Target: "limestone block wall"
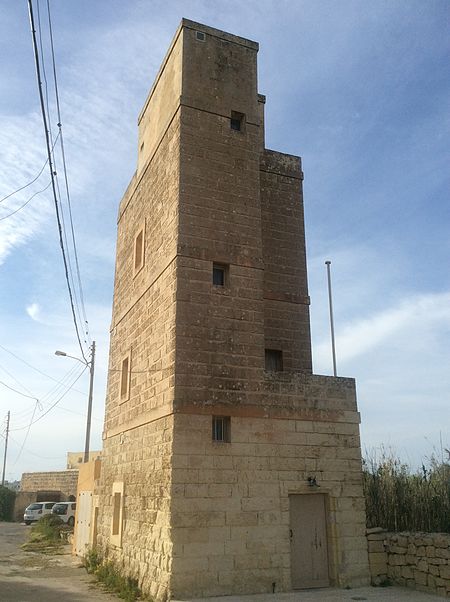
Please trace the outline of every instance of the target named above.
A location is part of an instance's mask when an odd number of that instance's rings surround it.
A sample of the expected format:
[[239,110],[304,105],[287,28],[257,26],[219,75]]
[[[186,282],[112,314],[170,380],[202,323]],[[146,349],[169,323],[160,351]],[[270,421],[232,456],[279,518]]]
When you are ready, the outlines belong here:
[[[172,439],[173,416],[168,416],[136,428],[108,438],[105,443],[100,482],[95,491],[101,501],[99,505],[97,540],[98,547],[112,559],[118,562],[124,574],[138,578],[142,589],[156,599],[163,600],[168,589],[172,558],[172,544],[170,538],[170,506]],[[112,538],[114,495],[115,484],[121,484],[123,488],[123,508],[119,539]]]
[[367,534],[371,576],[373,584],[378,584],[387,579],[397,584],[424,591],[429,591],[450,599],[450,534],[442,533],[433,534],[427,533],[388,533],[380,529],[370,529]]
[[26,491],[18,491],[15,498],[14,505],[13,520],[18,522],[22,522],[23,518],[24,512],[27,506],[36,501],[36,492]]
[[60,491],[66,496],[76,496],[78,479],[78,469],[70,470],[45,472],[23,473],[20,487],[21,491],[27,491],[36,492],[41,490],[56,491]]
[[231,418],[231,443],[224,443],[211,441],[211,415],[190,415],[176,414],[174,426],[172,493],[172,532],[173,550],[171,592],[172,597],[271,592],[273,582],[277,591],[291,590],[291,571],[289,495],[313,492],[307,481],[308,476],[315,476],[320,487],[314,490],[326,495],[328,511],[328,525],[329,571],[332,584],[356,586],[368,582],[367,545],[365,534],[365,513],[361,479],[358,424],[300,420],[266,419],[249,415]]
[[[105,422],[105,438],[156,418],[162,407],[169,407],[173,397],[174,378],[176,253],[177,247],[176,236],[178,220],[177,200],[178,194],[179,119],[175,116],[157,150],[144,170],[141,179],[134,178],[120,206],[119,215],[113,317],[111,327],[110,354]],[[136,272],[133,265],[135,237],[143,227],[144,233],[143,266]],[[129,355],[129,396],[121,399],[121,361]]]
[[309,318],[309,301],[307,279],[302,187],[301,158],[265,149],[261,156],[260,165],[260,192],[262,219],[262,236],[264,263],[264,331],[266,348],[283,350],[283,366],[286,371],[297,371],[312,372],[311,344]]

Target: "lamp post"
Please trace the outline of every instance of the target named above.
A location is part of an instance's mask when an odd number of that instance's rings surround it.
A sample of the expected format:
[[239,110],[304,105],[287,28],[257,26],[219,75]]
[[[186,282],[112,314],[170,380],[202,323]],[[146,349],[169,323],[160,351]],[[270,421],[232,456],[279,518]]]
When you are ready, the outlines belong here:
[[92,403],[93,397],[94,366],[95,366],[95,341],[93,341],[90,350],[91,352],[90,361],[86,361],[83,359],[72,356],[63,351],[59,350],[55,351],[55,355],[69,357],[80,362],[89,368],[90,374],[88,401],[88,406],[86,428],[85,445],[84,458],[84,462],[88,462],[89,460],[90,435],[91,427]]

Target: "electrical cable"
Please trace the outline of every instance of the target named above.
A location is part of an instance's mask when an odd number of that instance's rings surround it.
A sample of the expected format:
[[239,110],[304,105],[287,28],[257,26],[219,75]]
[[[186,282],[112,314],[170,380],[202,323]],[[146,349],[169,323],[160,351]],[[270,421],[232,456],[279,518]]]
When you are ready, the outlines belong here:
[[[80,313],[77,292],[74,280],[70,253],[68,251],[69,247],[68,242],[65,222],[64,211],[58,177],[58,171],[56,163],[56,158],[53,146],[51,153],[51,158],[53,162],[53,171],[56,187],[57,196],[60,208],[60,215],[65,248],[67,251],[66,257],[69,276],[72,288],[72,292],[74,299],[74,304],[80,325],[84,323]],[[43,47],[43,39],[41,26],[40,5],[39,0],[37,0],[37,16],[39,43],[42,71],[45,89],[45,100],[46,112],[48,119],[47,123],[50,139],[53,139],[52,128],[52,122],[50,116],[48,84],[45,63],[45,57]],[[60,125],[60,117],[58,114],[58,125]],[[59,99],[57,99],[57,104],[59,107]],[[49,5],[47,7],[49,11]]]
[[[34,370],[38,373],[56,382],[60,382],[57,379],[50,375],[45,373],[39,369],[33,366],[26,361],[22,358],[0,344],[0,348],[2,349],[26,365],[30,368]],[[83,395],[86,393],[79,390],[74,388],[73,390]]]
[[[40,9],[40,0],[36,0],[37,4],[37,18],[38,26],[39,46],[41,58],[41,62],[43,79],[45,88],[45,103],[47,115],[49,117],[48,122],[48,126],[50,137],[52,139],[52,128],[50,116],[49,100],[48,85],[45,64],[41,26]],[[55,168],[55,172],[57,172],[54,155],[52,152],[53,161]]]
[[39,401],[37,400],[34,408],[32,416],[29,423],[28,428],[23,441],[16,458],[12,465],[14,467],[17,463],[20,458],[26,442],[30,432],[31,427],[36,411],[38,408]]
[[87,318],[84,301],[83,289],[81,279],[75,235],[71,207],[71,200],[68,181],[62,126],[57,77],[55,56],[53,38],[53,32],[50,7],[50,2],[47,0],[47,8],[51,50],[53,74],[55,90],[56,105],[57,107],[58,126],[60,135],[60,143],[62,160],[67,200],[68,204],[70,224],[75,261],[79,289],[81,306],[86,330],[85,333],[88,339],[89,344],[92,344],[89,331],[89,324]]
[[[55,387],[54,387],[38,400],[39,408],[42,412],[46,405],[50,406],[53,400],[67,385],[69,380],[77,370],[78,365],[76,363]],[[35,407],[31,410],[29,409],[25,412],[25,416],[15,413],[16,418],[15,423],[24,421],[26,422],[24,426],[17,427],[17,430],[22,430],[20,429],[25,428],[28,423],[29,419],[26,419],[26,415],[31,413],[31,412],[35,413]]]
[[[34,424],[43,419],[63,398],[71,389],[73,385],[78,381],[87,368],[85,365],[82,370],[78,375],[73,382],[59,398],[40,416],[30,424],[30,428]],[[13,431],[23,430],[28,427],[23,427],[10,430]]]
[[[35,453],[36,452],[29,451],[31,450],[24,449],[25,452],[41,459],[48,460],[61,460],[60,456],[56,457],[45,457]],[[9,439],[9,440],[16,445],[18,446],[20,445],[10,434]],[[6,437],[0,433],[0,436],[4,438],[5,439]]]
[[[54,396],[59,394],[61,388],[64,388],[67,384],[67,382],[77,370],[78,364],[74,364],[69,371],[58,383],[39,400],[36,396],[26,395],[4,383],[0,380],[0,384],[4,384],[8,388],[26,397],[36,400],[41,411],[43,410],[43,404],[51,404],[51,400]],[[14,412],[14,416],[20,421],[24,420],[28,414],[36,412],[34,407],[32,410],[28,409],[21,412]],[[22,385],[23,388],[28,389]],[[5,372],[9,373],[5,369]],[[18,383],[17,379],[15,379]]]
[[0,370],[2,370],[4,372],[11,378],[23,389],[29,393],[29,395],[31,395],[33,399],[37,399],[36,398],[32,393],[24,384],[19,381],[18,380],[14,375],[10,373],[7,369],[0,365]]
[[[51,183],[51,180],[47,186],[43,189],[35,193],[21,206],[6,216],[1,217],[0,220],[1,221],[10,217],[25,207],[34,197],[48,189]],[[42,173],[44,169],[48,162],[48,157],[37,177],[33,181],[3,198],[2,200],[6,199],[27,187],[36,181]],[[58,131],[58,134],[55,139],[52,146],[52,150],[53,150],[60,135]]]
[[0,381],[0,384],[11,390],[16,393],[23,396],[24,397],[30,398],[36,400],[34,401],[39,401],[38,398],[28,395],[25,394],[19,391],[8,385],[2,381]]
[[24,203],[19,207],[7,215],[0,218],[0,221],[2,221],[9,218],[14,215],[20,211],[35,197],[40,194],[44,192],[50,187],[51,183],[51,180],[47,185],[46,187],[41,190],[36,192]]
[[0,203],[4,202],[6,200],[12,196],[25,189],[37,181],[44,170],[48,162],[48,158],[47,158],[43,166],[35,178],[28,183],[15,190],[7,195],[0,199]]
[[56,215],[60,245],[64,264],[65,276],[69,294],[70,303],[74,325],[78,342],[83,359],[87,362],[81,340],[75,313],[72,291],[70,285],[66,255],[63,243],[61,223],[55,184],[48,129],[42,89],[39,60],[34,23],[32,0],[28,0],[29,14],[35,60],[36,73],[37,77],[41,111],[45,134],[49,168],[51,177],[53,197],[55,206]]

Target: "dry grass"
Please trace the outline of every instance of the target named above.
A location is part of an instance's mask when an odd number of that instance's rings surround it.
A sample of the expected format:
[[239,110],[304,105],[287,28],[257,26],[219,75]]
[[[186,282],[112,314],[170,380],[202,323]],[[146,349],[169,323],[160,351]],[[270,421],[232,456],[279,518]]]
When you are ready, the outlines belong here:
[[450,532],[450,462],[436,459],[435,455],[417,471],[413,472],[409,465],[401,462],[393,452],[382,449],[379,460],[373,453],[363,460],[363,474],[366,503],[367,528],[381,526],[390,531],[437,532]]

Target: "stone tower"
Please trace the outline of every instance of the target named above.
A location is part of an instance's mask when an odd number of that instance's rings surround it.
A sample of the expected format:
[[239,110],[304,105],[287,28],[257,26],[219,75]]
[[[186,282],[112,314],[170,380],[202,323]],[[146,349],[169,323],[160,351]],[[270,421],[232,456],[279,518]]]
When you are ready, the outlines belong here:
[[97,544],[119,563],[125,573],[137,577],[142,588],[160,601],[173,597],[284,591],[294,588],[365,583],[368,575],[358,413],[353,379],[312,375],[312,368],[300,158],[264,149],[264,97],[257,93],[257,43],[183,19],[177,31],[139,117],[138,167],[120,205],[102,472],[98,490]]

